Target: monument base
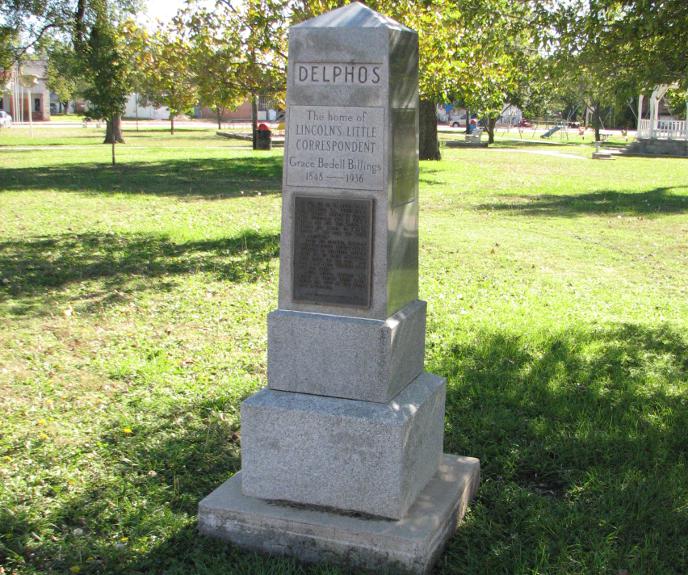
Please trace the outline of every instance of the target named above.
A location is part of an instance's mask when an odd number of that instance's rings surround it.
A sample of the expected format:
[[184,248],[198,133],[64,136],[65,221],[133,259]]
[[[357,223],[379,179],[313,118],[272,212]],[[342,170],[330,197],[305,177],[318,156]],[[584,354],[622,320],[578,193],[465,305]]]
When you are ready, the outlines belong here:
[[480,465],[478,459],[444,454],[438,472],[427,485],[404,518],[395,520],[340,514],[312,508],[252,498],[242,495],[240,473],[236,474],[203,500],[199,506],[199,530],[203,534],[227,540],[246,549],[270,554],[292,556],[301,561],[313,563],[333,563],[385,573],[427,574],[462,518],[470,501],[478,489]]

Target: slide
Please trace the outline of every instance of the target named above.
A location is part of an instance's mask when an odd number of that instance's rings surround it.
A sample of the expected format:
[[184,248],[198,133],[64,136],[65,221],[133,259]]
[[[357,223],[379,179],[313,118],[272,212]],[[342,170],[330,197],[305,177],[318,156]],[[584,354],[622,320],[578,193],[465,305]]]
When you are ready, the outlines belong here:
[[557,125],[547,130],[543,135],[542,133],[541,138],[548,138],[556,132],[561,129],[561,125]]

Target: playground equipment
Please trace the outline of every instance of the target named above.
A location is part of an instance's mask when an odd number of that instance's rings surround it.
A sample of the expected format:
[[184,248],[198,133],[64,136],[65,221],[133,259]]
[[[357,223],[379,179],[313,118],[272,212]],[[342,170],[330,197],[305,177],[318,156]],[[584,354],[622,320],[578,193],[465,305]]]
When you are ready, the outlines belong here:
[[550,138],[553,134],[560,130],[561,130],[562,126],[561,124],[557,124],[551,128],[541,135],[541,138],[546,139]]

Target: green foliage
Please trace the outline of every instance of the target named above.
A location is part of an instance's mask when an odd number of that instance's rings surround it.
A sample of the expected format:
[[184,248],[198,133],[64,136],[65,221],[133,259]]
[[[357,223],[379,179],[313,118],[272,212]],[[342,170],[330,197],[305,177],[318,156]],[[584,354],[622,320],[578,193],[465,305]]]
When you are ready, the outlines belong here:
[[9,26],[0,25],[0,71],[10,69],[14,62],[15,49],[17,42],[17,30]]
[[665,99],[672,113],[676,116],[685,120],[686,118],[688,102],[688,91],[677,88],[673,88],[668,90],[665,96]]
[[551,63],[554,77],[560,80],[556,89],[563,98],[575,104],[582,111],[591,110],[593,123],[596,133],[596,138],[599,139],[599,130],[604,127],[603,120],[605,110],[617,107],[625,107],[625,103],[637,93],[638,84],[630,69],[619,65],[630,49],[627,44],[619,42],[607,32],[611,13],[599,10],[593,3],[586,0],[578,0],[560,6],[551,16],[552,27],[551,34],[556,38]]
[[291,22],[289,0],[249,0],[242,2],[219,0],[213,10],[204,9],[202,3],[193,4],[182,16],[186,25],[191,31],[196,50],[199,88],[202,97],[209,106],[231,108],[241,103],[241,97],[262,95],[272,97],[279,101],[284,101],[286,86],[287,30]]
[[657,84],[672,84],[678,81],[684,90],[688,88],[688,62],[685,48],[688,44],[688,4],[683,0],[664,0],[653,2],[642,0],[588,0],[588,11],[596,26],[594,30],[611,50],[607,52],[607,56],[626,72],[644,92],[651,91]]
[[[70,37],[79,51],[85,46],[89,30],[95,24],[102,0],[0,0],[0,68],[7,65],[7,59],[11,62],[19,61],[26,55],[37,49],[45,41],[53,37],[63,42]],[[111,16],[119,16],[136,12],[142,0],[110,0]]]
[[245,63],[239,75],[251,94],[271,95],[278,100],[284,100],[286,88],[287,34],[290,23],[288,19],[290,0],[246,0],[235,13],[240,23],[240,36],[246,40],[243,47]]
[[177,18],[166,27],[159,27],[154,34],[148,38],[145,46],[139,57],[146,94],[152,103],[157,106],[165,106],[169,109],[171,121],[198,102],[198,90],[192,61],[193,51],[188,36],[188,31],[184,26],[181,19]]
[[90,104],[88,114],[91,118],[111,120],[123,113],[131,86],[130,78],[132,66],[131,62],[127,60],[121,49],[116,28],[112,23],[105,1],[98,6],[96,18],[90,33],[84,58],[86,67],[85,73],[90,85],[83,91]]
[[630,102],[640,93],[649,93],[656,85],[679,83],[684,91],[688,86],[688,64],[685,57],[685,47],[688,43],[688,5],[682,0],[663,0],[659,2],[646,2],[642,0],[575,0],[565,3],[556,3],[544,12],[543,20],[549,35],[545,40],[551,50],[555,67],[554,79],[558,90],[569,100],[575,99],[592,110],[594,126],[599,129],[605,109],[625,110]]
[[48,58],[47,69],[47,84],[49,89],[56,94],[60,102],[66,102],[76,99],[85,89],[84,72],[79,57],[69,42],[53,41],[47,49]]
[[200,7],[184,15],[186,25],[189,29],[193,48],[192,64],[197,81],[200,104],[217,110],[219,117],[225,109],[236,109],[245,99],[248,91],[241,79],[241,75],[244,71],[240,54],[242,50],[242,39],[234,18],[230,17],[226,10],[217,9],[212,12]]
[[42,0],[38,2],[31,0],[0,0],[0,68],[5,67],[21,59],[27,52],[38,44],[49,34],[67,30],[74,19],[74,5],[73,0]]

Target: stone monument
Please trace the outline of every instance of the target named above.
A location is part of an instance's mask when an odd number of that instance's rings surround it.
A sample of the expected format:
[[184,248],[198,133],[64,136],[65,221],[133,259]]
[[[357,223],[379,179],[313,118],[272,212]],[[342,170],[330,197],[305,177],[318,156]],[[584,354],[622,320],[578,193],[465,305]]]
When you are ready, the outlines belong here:
[[280,267],[279,308],[268,315],[268,386],[242,403],[242,470],[199,503],[199,531],[253,550],[293,556],[305,561],[344,563],[352,567],[415,573],[427,573],[454,531],[479,483],[478,459],[443,454],[445,380],[423,371],[426,306],[418,297],[418,34],[356,2],[293,27],[290,31]]

